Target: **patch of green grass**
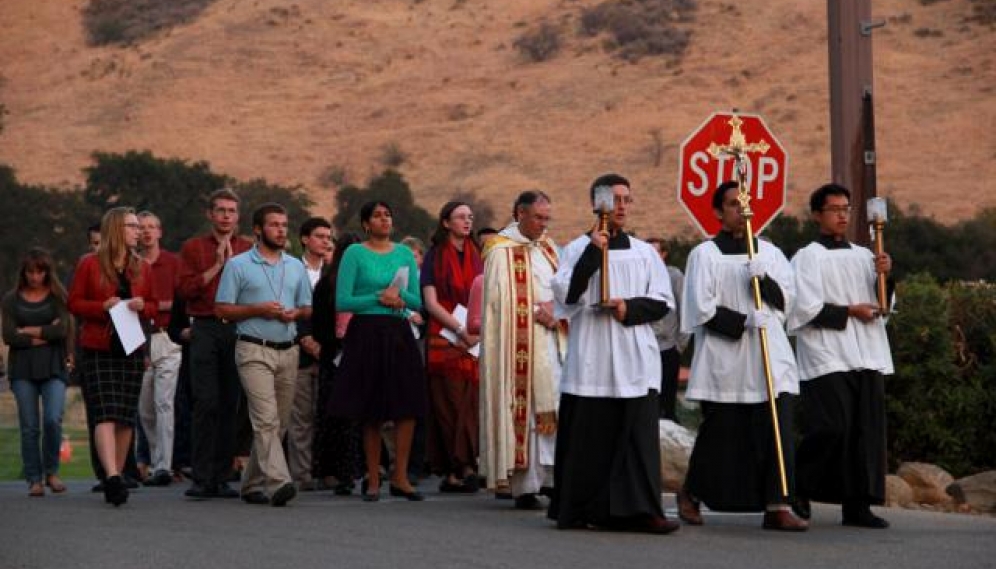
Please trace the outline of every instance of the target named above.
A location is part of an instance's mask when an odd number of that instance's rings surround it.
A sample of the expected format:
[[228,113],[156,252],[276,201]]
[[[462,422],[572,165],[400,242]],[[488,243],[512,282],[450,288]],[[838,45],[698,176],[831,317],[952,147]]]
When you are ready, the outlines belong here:
[[[70,461],[60,465],[60,477],[67,480],[76,479],[92,479],[93,475],[89,459],[89,449],[86,429],[64,428],[63,434],[68,435],[73,447],[72,457]],[[23,467],[20,455],[20,433],[18,427],[0,427],[0,481],[23,480]]]

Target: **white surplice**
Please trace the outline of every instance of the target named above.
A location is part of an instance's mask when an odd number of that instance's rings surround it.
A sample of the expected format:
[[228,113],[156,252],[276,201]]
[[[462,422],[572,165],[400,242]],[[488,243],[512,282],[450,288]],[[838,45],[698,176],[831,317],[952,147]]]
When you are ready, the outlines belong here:
[[[614,319],[610,313],[593,306],[600,298],[600,270],[590,276],[587,289],[575,304],[565,304],[574,268],[591,239],[585,234],[568,244],[561,257],[561,264],[553,280],[557,318],[568,318],[570,328],[567,355],[560,387],[562,393],[588,397],[632,398],[645,397],[651,389],[657,390],[660,384],[661,366],[658,344],[650,323],[626,326]],[[675,310],[675,302],[666,268],[655,248],[643,241],[629,235],[630,249],[609,249],[609,297],[626,299],[642,297],[665,302],[670,310]]]
[[[683,333],[694,333],[694,353],[685,399],[729,403],[760,403],[768,400],[758,329],[747,328],[740,340],[735,340],[707,330],[704,325],[716,315],[717,307],[722,306],[747,315],[754,307],[746,254],[724,255],[711,239],[695,247],[688,257],[680,321]],[[762,302],[762,310],[775,316],[771,321],[779,324],[767,329],[770,362],[775,393],[799,394],[798,373],[794,355],[783,327],[785,313]],[[768,263],[769,275],[781,288],[787,308],[791,307],[795,294],[795,286],[792,268],[782,252],[768,241],[758,240],[757,256]]]
[[866,248],[853,244],[848,248],[828,249],[816,241],[798,251],[791,261],[796,277],[797,299],[789,315],[787,325],[789,332],[797,337],[796,347],[799,371],[802,380],[808,380],[832,373],[859,370],[871,370],[886,374],[893,374],[893,363],[885,326],[885,319],[877,318],[866,324],[855,318],[848,318],[846,327],[841,331],[809,324],[827,304],[846,306],[856,304],[878,304],[873,253]]

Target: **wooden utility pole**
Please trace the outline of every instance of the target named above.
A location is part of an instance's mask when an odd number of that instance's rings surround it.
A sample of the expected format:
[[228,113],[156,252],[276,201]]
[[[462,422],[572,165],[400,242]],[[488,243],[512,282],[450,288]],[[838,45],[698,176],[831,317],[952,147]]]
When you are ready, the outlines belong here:
[[870,240],[867,221],[866,200],[877,195],[873,102],[872,30],[884,25],[884,21],[871,21],[871,0],[827,0],[830,89],[831,162],[832,181],[850,189],[854,217],[849,229],[848,240],[867,245]]

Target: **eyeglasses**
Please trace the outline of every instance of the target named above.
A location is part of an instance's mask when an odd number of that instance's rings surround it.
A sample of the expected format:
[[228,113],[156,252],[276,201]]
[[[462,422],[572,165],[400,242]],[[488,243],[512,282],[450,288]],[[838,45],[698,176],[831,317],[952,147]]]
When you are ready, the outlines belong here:
[[835,214],[850,214],[852,210],[852,206],[829,206],[823,208],[822,212],[826,213]]

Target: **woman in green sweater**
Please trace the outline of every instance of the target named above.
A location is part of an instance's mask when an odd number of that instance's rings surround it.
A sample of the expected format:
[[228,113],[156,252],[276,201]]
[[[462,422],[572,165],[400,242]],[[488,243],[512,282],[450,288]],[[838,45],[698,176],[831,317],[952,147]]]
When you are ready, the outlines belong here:
[[[21,454],[30,497],[44,496],[43,480],[53,493],[62,493],[67,489],[59,477],[59,452],[62,439],[62,421],[65,399],[67,364],[66,342],[70,328],[70,318],[67,307],[66,291],[53,273],[52,259],[43,249],[30,249],[21,263],[17,286],[3,297],[2,304],[2,336],[9,349],[8,374],[17,404],[21,439]],[[39,415],[39,402],[41,406],[41,421]]]
[[363,497],[366,502],[379,500],[380,478],[381,426],[389,420],[395,423],[396,448],[395,467],[390,483],[390,494],[419,502],[425,497],[414,489],[407,477],[407,469],[416,419],[424,415],[426,407],[426,381],[420,355],[406,315],[421,308],[417,268],[413,254],[409,249],[390,240],[393,224],[391,208],[386,202],[376,201],[364,204],[360,211],[360,220],[367,237],[361,244],[347,249],[339,267],[336,286],[336,311],[354,313],[342,342],[342,356],[329,410],[333,415],[358,420],[362,426],[367,475]]

